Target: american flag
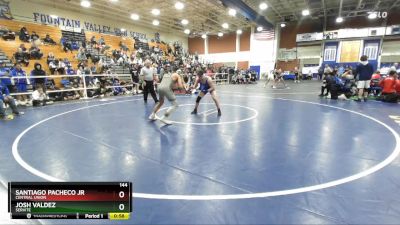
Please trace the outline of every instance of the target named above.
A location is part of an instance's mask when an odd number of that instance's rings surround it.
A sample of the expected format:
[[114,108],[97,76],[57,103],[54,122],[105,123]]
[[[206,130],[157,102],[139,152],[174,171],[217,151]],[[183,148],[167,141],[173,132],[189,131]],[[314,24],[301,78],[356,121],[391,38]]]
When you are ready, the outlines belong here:
[[275,39],[275,35],[274,30],[264,30],[262,31],[255,31],[254,36],[255,39],[258,40],[273,40]]

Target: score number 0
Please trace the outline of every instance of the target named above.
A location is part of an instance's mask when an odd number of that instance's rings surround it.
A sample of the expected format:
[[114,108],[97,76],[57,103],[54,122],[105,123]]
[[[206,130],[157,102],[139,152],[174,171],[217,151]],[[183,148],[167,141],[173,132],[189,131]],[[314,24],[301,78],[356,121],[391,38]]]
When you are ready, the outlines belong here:
[[[123,199],[125,197],[125,193],[124,191],[120,191],[118,195],[119,197],[119,198]],[[119,210],[122,211],[125,209],[125,205],[121,203],[120,205],[119,203]],[[120,183],[120,187],[128,187],[128,184],[126,183]]]

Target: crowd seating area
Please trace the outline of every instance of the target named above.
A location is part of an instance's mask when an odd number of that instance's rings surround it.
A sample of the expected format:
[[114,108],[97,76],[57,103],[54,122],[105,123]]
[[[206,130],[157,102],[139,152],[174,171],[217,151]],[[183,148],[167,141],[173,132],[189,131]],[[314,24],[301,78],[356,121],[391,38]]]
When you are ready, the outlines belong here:
[[[20,91],[16,87],[12,91],[18,100],[27,100],[33,91],[42,90],[54,99],[62,100],[77,99],[81,97],[90,97],[136,93],[140,92],[136,79],[145,61],[150,60],[156,73],[162,76],[166,65],[172,65],[180,71],[188,85],[193,83],[195,76],[195,70],[202,68],[212,77],[221,80],[216,83],[229,83],[226,74],[215,75],[217,71],[224,73],[225,71],[200,62],[197,56],[189,55],[178,42],[168,45],[161,41],[154,41],[146,42],[142,40],[92,32],[76,32],[62,30],[58,27],[8,20],[1,20],[5,22],[1,26],[6,33],[12,33],[16,38],[0,38],[0,61],[5,63],[3,70],[4,74],[15,70],[14,63],[21,61],[16,53],[25,47],[23,54],[28,56],[23,59],[22,69],[27,76],[28,88]],[[32,57],[31,47],[40,48],[40,57]],[[41,63],[43,72],[32,74],[36,63]],[[38,86],[36,80],[43,79],[36,76],[43,76],[44,83]],[[8,75],[1,75],[4,80],[10,79]],[[21,78],[13,78],[13,82],[19,82]],[[20,34],[25,34],[22,38]]]

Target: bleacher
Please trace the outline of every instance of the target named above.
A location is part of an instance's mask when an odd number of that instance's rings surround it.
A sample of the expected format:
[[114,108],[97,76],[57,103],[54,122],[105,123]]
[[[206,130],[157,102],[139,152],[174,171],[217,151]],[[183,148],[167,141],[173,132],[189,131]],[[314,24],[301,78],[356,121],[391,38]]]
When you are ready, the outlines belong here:
[[4,65],[9,68],[11,68],[13,65],[12,61],[8,58],[6,54],[0,50],[0,61],[1,61],[6,64]]
[[[26,27],[30,35],[34,31],[39,35],[42,40],[48,33],[55,42],[60,43],[62,35],[61,31],[58,27],[24,22],[9,20],[0,20],[2,25],[15,32],[16,33],[16,37],[15,41],[8,41],[0,40],[0,50],[4,52],[9,59],[13,59],[14,54],[17,50],[21,44],[25,44],[26,48],[30,48],[31,44],[20,41],[18,37],[19,32],[22,27]],[[41,52],[45,55],[39,60],[30,60],[29,66],[22,68],[29,74],[33,69],[35,63],[38,62],[41,64],[43,69],[50,75],[50,72],[46,60],[47,56],[49,52],[53,52],[56,57],[61,59],[67,58],[71,62],[72,66],[76,68],[78,63],[75,58],[75,54],[69,53],[71,52],[66,53],[63,51],[60,45],[52,46],[44,45],[40,45]],[[54,79],[57,86],[61,86],[60,85],[61,78]]]
[[109,45],[111,49],[120,49],[119,44],[122,41],[132,52],[135,42],[134,40],[130,38],[126,38],[113,35],[96,33],[97,32],[91,32],[87,31],[85,32],[87,40],[90,40],[94,35],[97,42],[99,40],[101,36],[103,36],[106,44],[108,47]]
[[136,40],[136,48],[138,49],[140,48],[144,51],[149,51],[149,43],[140,41],[141,40]]
[[63,30],[61,30],[62,36],[63,37],[68,41],[72,42],[73,41],[79,43],[80,47],[82,42],[83,43],[86,42],[86,37],[84,32],[78,32]]
[[[0,60],[6,61],[7,66],[12,66],[12,60],[15,53],[21,44],[25,44],[25,47],[29,49],[32,43],[26,43],[19,40],[19,32],[22,27],[26,27],[30,35],[34,31],[43,39],[48,34],[58,45],[42,45],[39,47],[44,56],[39,60],[30,60],[29,65],[23,68],[29,74],[33,69],[35,63],[39,62],[44,70],[50,75],[50,71],[47,62],[47,57],[48,53],[53,52],[56,57],[62,59],[66,58],[70,61],[73,68],[77,68],[78,61],[76,57],[77,52],[64,52],[60,44],[61,37],[64,37],[71,41],[89,41],[92,36],[95,36],[97,42],[102,35],[106,44],[111,48],[103,53],[91,48],[91,46],[87,44],[87,48],[90,53],[97,56],[106,62],[110,62],[110,56],[113,49],[120,49],[119,45],[121,41],[129,48],[128,55],[130,55],[135,48],[141,48],[145,54],[149,54],[150,47],[157,46],[166,54],[168,47],[165,43],[149,42],[149,43],[135,39],[122,37],[109,34],[102,34],[94,32],[76,32],[65,30],[61,30],[59,27],[12,20],[0,20],[2,25],[15,32],[16,33],[16,37],[15,41],[5,41],[0,38],[0,50],[3,51],[0,55]],[[129,68],[117,65],[112,68],[112,73],[123,74],[129,74]],[[57,87],[61,87],[61,78],[54,78]]]

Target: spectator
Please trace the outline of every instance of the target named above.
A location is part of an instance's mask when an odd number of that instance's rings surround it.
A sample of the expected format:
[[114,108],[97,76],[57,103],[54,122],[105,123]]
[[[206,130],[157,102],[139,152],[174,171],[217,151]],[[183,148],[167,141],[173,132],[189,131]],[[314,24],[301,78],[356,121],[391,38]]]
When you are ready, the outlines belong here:
[[30,59],[41,59],[43,56],[43,54],[39,48],[35,43],[32,43],[30,50],[29,48]]
[[323,71],[325,76],[332,73],[333,70],[332,69],[330,66],[331,65],[325,64],[325,66],[324,71]]
[[52,75],[54,75],[56,70],[57,70],[59,62],[56,58],[55,60],[54,60],[49,63],[49,68],[51,76]]
[[78,42],[74,41],[72,41],[71,46],[72,50],[79,50],[80,47]]
[[[31,72],[31,82],[34,86],[35,90],[38,88],[42,88],[45,92],[46,90],[46,86],[47,78],[43,77],[44,76],[46,76],[46,74],[44,70],[42,69],[42,65],[39,63],[35,63],[34,68]],[[42,77],[36,78],[34,77],[37,77],[40,76]]]
[[72,66],[71,62],[67,59],[69,58],[64,58],[63,62],[65,66],[65,68],[70,67]]
[[40,38],[38,34],[37,35],[35,31],[33,31],[30,37],[30,38],[32,42],[36,42],[36,41],[40,39],[38,38]]
[[379,83],[382,88],[383,88],[381,97],[382,101],[387,102],[393,103],[397,103],[399,96],[396,91],[397,75],[396,71],[392,70],[389,72],[389,76],[384,79]]
[[29,64],[29,57],[28,59],[26,52],[25,54],[21,48],[19,48],[17,52],[14,54],[14,58],[16,63],[21,63],[25,65],[26,66],[30,65]]
[[1,83],[0,84],[0,119],[9,120],[13,119],[13,116],[11,115],[7,115],[6,112],[5,108],[3,106],[4,103],[8,104],[12,110],[12,113],[15,115],[23,115],[24,113],[19,111],[16,105],[15,101],[10,95],[8,88]]
[[45,106],[47,104],[52,104],[53,102],[49,100],[49,98],[44,91],[42,87],[38,87],[32,94],[32,104],[34,107],[41,106]]
[[98,41],[98,44],[102,46],[105,46],[106,44],[103,36],[101,36]]
[[126,44],[121,41],[120,42],[119,44],[120,50],[125,51],[129,51],[129,49],[126,45]]
[[[22,65],[19,63],[17,63],[11,71],[10,73],[13,78],[14,82],[16,86],[16,89],[18,93],[23,93],[27,92],[27,86],[29,82],[27,78],[26,72],[22,69]],[[24,105],[28,104],[29,97],[27,96],[29,95],[17,95],[17,97],[16,97],[19,102],[19,104]]]
[[381,75],[380,71],[378,70],[372,75],[371,80],[378,80],[378,81],[382,78]]
[[19,34],[19,39],[24,42],[30,42],[30,37],[28,32],[26,28],[24,27],[22,27]]
[[295,67],[293,72],[294,72],[295,77],[294,82],[296,83],[300,83],[300,72],[298,68],[299,67]]
[[398,63],[394,63],[392,67],[389,69],[397,72],[399,69]]
[[5,63],[2,61],[0,61],[0,83],[7,87],[10,92],[14,92],[14,87],[13,80],[9,78],[11,78],[10,69],[6,67]]
[[60,58],[59,60],[58,58],[57,71],[59,75],[64,75],[65,73],[65,69],[66,65],[64,61]]
[[340,77],[338,76],[337,71],[336,69],[331,72],[333,73],[330,73],[330,80],[328,80],[328,84],[330,93],[331,95],[331,99],[337,100],[340,92],[342,91],[344,87],[344,83]]
[[340,77],[344,74],[345,70],[344,66],[341,64],[340,65],[338,69],[338,73],[339,77]]
[[86,55],[85,50],[82,46],[78,51],[77,56],[77,60],[80,62],[86,60],[87,60],[87,56]]
[[318,70],[318,80],[322,80],[323,74],[324,73],[324,69],[321,65]]
[[44,44],[52,45],[56,45],[57,43],[51,38],[49,34],[46,34],[46,36],[43,40]]
[[55,57],[53,52],[49,52],[47,58],[47,64],[48,66],[51,62],[55,61],[56,58]]
[[379,70],[377,71],[372,75],[371,80],[371,85],[370,83],[371,90],[370,90],[375,96],[379,95],[381,87],[380,89],[380,82],[382,78]]
[[[329,73],[328,75],[324,76],[323,81],[323,83],[321,87],[321,94],[319,95],[320,97],[324,96],[328,96],[330,93],[330,89],[332,85],[331,85],[333,81],[332,82],[332,77]],[[324,94],[325,92],[326,89],[326,94]]]
[[96,45],[97,45],[96,38],[95,36],[92,36],[90,40],[90,45],[91,43],[92,47]]
[[166,70],[167,72],[167,67],[171,68],[170,67],[170,65],[168,64],[164,64],[163,67],[160,68],[159,75],[159,77],[160,83],[165,73]]
[[76,73],[72,67],[73,66],[68,66],[66,70],[66,74],[69,75],[75,75]]
[[399,97],[400,95],[400,80],[397,74],[396,84],[395,89],[396,89],[396,93],[397,93]]
[[3,39],[4,40],[6,41],[11,40],[15,40],[15,33],[8,29],[9,28],[6,28],[2,29],[2,35],[1,35]]
[[356,74],[358,77],[358,81],[357,85],[358,91],[358,97],[355,101],[361,101],[361,98],[364,97],[364,102],[365,100],[366,102],[368,93],[367,89],[369,89],[372,76],[374,72],[373,67],[368,61],[368,57],[366,55],[362,55],[360,59],[361,63],[357,66],[356,70]]
[[130,67],[130,73],[132,78],[133,84],[133,94],[138,94],[139,92],[139,73],[140,69],[138,64],[131,64]]
[[70,42],[64,37],[62,37],[60,41],[62,47],[64,51],[65,52],[66,52],[70,51],[72,54],[72,47]]
[[7,27],[0,25],[0,35],[4,35],[3,34],[8,32],[9,29]]

